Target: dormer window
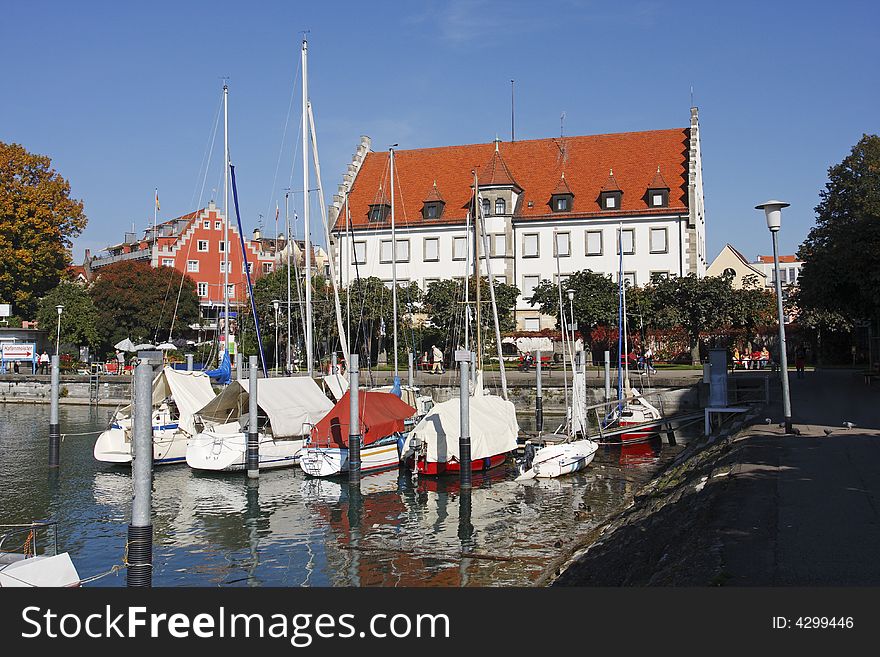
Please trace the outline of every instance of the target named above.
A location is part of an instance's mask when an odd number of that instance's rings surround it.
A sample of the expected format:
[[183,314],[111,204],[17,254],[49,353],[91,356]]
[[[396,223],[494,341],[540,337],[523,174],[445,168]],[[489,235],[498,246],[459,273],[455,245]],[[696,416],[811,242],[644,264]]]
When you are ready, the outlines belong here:
[[383,204],[374,204],[369,206],[369,211],[368,216],[370,222],[384,222],[390,214],[390,205],[382,203]]
[[620,209],[622,193],[621,191],[610,191],[600,193],[600,202],[602,210],[616,210]]
[[558,195],[553,195],[551,201],[551,207],[553,212],[571,212],[573,196],[569,194],[560,194]]
[[660,171],[660,167],[658,166],[656,173],[647,190],[645,197],[648,207],[653,208],[657,208],[668,207],[669,199],[669,188],[662,176]]
[[425,202],[422,213],[424,219],[438,219],[442,215],[444,203],[440,202]]
[[497,198],[495,202],[495,215],[504,215],[506,212],[506,204],[504,198]]

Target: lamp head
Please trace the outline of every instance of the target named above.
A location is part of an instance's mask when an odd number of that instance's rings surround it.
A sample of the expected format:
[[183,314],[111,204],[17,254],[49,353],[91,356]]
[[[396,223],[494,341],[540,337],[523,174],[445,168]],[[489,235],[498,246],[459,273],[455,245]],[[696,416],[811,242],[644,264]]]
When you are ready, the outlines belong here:
[[61,315],[64,308],[64,306],[59,304],[59,305],[56,306],[56,309],[59,316]]
[[272,303],[274,310],[277,312],[279,309],[280,304],[279,300],[273,300]]
[[772,232],[779,232],[781,225],[781,210],[786,207],[790,207],[789,203],[777,200],[770,200],[756,206],[755,209],[764,210],[768,228]]
[[571,289],[567,289],[567,294],[569,301],[573,301],[575,293],[575,290]]

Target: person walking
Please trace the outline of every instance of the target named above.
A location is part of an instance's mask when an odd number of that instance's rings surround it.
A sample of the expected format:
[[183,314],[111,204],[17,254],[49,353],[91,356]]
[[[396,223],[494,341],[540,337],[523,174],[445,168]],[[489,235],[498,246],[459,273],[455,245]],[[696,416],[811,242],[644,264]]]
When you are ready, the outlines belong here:
[[116,374],[119,375],[123,374],[125,369],[125,354],[120,350],[116,350],[117,369]]
[[433,362],[432,371],[431,369],[432,374],[444,374],[443,365],[443,353],[436,345],[432,345]]
[[39,374],[48,374],[50,367],[50,360],[47,352],[44,350],[39,358]]
[[648,346],[644,354],[644,357],[646,366],[649,373],[656,373],[656,370],[653,365],[654,353],[650,346]]

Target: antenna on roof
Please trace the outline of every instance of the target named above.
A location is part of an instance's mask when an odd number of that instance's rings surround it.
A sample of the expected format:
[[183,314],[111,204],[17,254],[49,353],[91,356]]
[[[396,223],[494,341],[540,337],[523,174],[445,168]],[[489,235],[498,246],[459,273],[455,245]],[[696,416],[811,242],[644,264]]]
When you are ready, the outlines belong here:
[[562,139],[564,136],[564,122],[566,114],[564,110],[561,114],[560,119],[560,138]]
[[690,87],[690,106],[694,108],[694,88],[692,84]]
[[514,80],[512,79],[510,80],[511,86],[511,142],[515,141],[515,129],[514,117],[515,119],[514,110]]

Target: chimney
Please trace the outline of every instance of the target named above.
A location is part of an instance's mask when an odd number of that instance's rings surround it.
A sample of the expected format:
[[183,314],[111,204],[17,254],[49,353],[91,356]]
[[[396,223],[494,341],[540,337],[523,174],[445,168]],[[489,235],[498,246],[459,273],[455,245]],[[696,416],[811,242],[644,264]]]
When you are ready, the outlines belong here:
[[261,241],[261,233],[259,228],[257,228],[253,230],[253,235],[252,240],[257,242]]

